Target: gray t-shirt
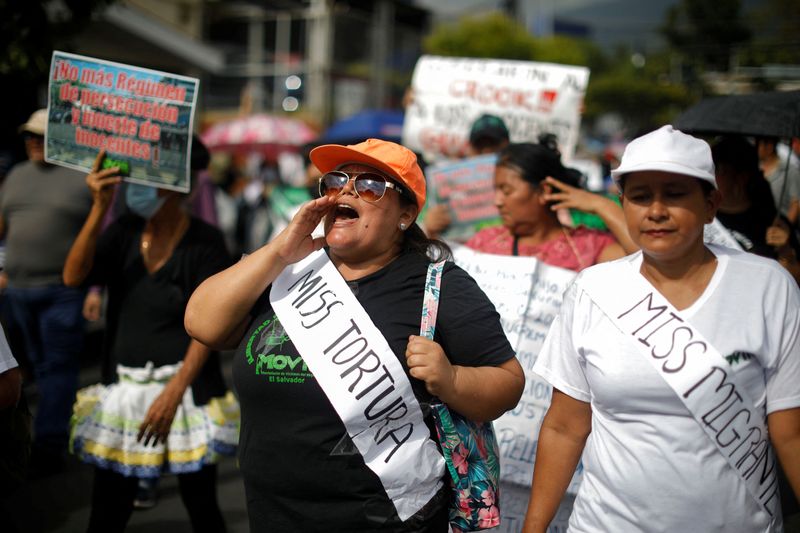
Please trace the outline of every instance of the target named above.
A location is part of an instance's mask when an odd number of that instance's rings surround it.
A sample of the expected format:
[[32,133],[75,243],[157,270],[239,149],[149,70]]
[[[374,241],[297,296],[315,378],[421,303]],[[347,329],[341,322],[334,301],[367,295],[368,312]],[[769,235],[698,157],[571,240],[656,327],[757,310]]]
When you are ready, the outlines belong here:
[[4,332],[1,325],[0,328],[0,374],[17,367],[18,365],[11,351]]
[[792,199],[800,199],[800,168],[793,162],[790,163],[787,171],[785,158],[781,157],[778,165],[773,172],[765,177],[770,184],[776,206],[779,212],[787,217]]
[[92,204],[91,194],[86,185],[84,173],[58,166],[35,163],[27,161],[14,166],[0,189],[0,212],[5,226],[6,252],[5,267],[11,287],[35,287],[61,283],[64,262],[74,240],[86,219]]

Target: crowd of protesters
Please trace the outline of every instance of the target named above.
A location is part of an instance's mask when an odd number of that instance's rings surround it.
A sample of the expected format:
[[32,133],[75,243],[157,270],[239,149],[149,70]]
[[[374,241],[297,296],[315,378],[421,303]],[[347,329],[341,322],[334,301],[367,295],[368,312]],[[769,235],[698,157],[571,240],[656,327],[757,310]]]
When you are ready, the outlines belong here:
[[[570,531],[781,531],[781,505],[752,493],[749,457],[756,463],[775,450],[788,491],[800,494],[800,155],[777,139],[722,136],[708,142],[665,127],[632,140],[612,174],[611,191],[586,191],[580,174],[564,163],[553,135],[513,143],[502,119],[484,114],[475,121],[469,135],[469,155],[496,154],[493,201],[501,223],[475,232],[464,244],[480,253],[529,257],[578,273],[534,369],[522,369],[502,331],[497,312],[472,278],[453,263],[449,246],[438,239],[452,222],[444,203],[426,208],[425,162],[397,143],[374,139],[350,146],[307,146],[291,159],[269,161],[253,156],[243,171],[216,154],[211,158],[195,137],[192,158],[192,192],[187,195],[124,181],[118,167],[104,169],[102,151],[89,175],[44,162],[46,110],[35,111],[20,129],[28,159],[14,166],[0,185],[0,233],[4,240],[0,320],[9,339],[0,336],[0,497],[27,477],[45,477],[61,471],[67,452],[95,468],[89,531],[123,531],[137,501],[152,504],[154,482],[164,473],[176,474],[193,531],[226,531],[216,494],[216,464],[220,456],[237,454],[248,498],[251,531],[448,531],[444,471],[428,463],[430,445],[438,440],[428,419],[423,441],[398,475],[424,467],[400,496],[370,467],[343,412],[353,409],[320,384],[305,363],[320,346],[299,339],[288,312],[270,292],[296,263],[331,263],[355,298],[321,302],[367,315],[374,327],[357,332],[370,346],[387,345],[382,356],[399,363],[399,375],[387,374],[404,405],[427,405],[435,396],[469,418],[489,422],[515,406],[524,387],[524,371],[534,370],[553,386],[552,406],[543,422],[525,531],[546,531],[583,453],[585,476],[570,520]],[[730,362],[716,390],[729,383],[734,394],[752,397],[730,416],[684,400],[711,378],[700,371],[681,388],[653,373],[678,371],[677,342],[685,364],[694,342]],[[621,299],[651,291],[682,329],[665,327],[669,320],[644,337],[636,330],[631,339],[606,294]],[[431,260],[445,260],[439,327],[431,340],[418,336],[426,269]],[[104,309],[103,382],[78,391],[87,320],[97,320]],[[718,444],[727,425],[737,428],[739,411],[760,433],[733,462]],[[655,371],[637,352],[662,327],[674,336]],[[297,364],[297,381],[267,384],[264,369],[272,355]],[[717,219],[741,250],[705,243],[702,228]],[[233,350],[234,397],[223,380],[219,350]],[[25,382],[36,382],[33,428],[25,432]],[[350,392],[367,373],[364,359],[342,375],[359,370]],[[689,490],[686,479],[707,467],[703,483]]]

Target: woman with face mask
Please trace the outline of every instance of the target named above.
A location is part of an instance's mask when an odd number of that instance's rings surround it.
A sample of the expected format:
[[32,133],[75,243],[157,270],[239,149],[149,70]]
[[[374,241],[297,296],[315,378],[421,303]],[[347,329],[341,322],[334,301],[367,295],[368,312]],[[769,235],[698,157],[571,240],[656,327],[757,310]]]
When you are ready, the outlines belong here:
[[165,471],[178,474],[181,494],[195,532],[226,530],[216,498],[216,461],[219,453],[232,454],[238,439],[238,406],[225,388],[217,353],[188,337],[183,326],[184,309],[191,293],[205,279],[231,263],[220,231],[185,212],[185,194],[129,182],[124,199],[133,214],[123,215],[101,232],[102,220],[110,205],[115,187],[121,180],[118,167],[100,170],[104,156],[101,151],[86,181],[93,197],[93,206],[67,257],[63,274],[65,285],[102,284],[108,289],[107,331],[103,349],[118,371],[116,383],[92,386],[78,393],[72,431],[73,452],[82,460],[96,467],[88,532],[123,531],[132,511],[138,478],[156,478]]

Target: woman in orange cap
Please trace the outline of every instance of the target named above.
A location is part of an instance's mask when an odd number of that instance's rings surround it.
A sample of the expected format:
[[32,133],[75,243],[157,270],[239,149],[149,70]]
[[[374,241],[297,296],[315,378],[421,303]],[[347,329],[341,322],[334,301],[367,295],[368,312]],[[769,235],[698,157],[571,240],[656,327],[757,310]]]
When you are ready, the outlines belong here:
[[[414,153],[398,144],[372,139],[353,146],[327,145],[314,149],[309,156],[323,174],[319,181],[321,197],[304,205],[287,228],[268,244],[200,285],[187,306],[186,328],[195,339],[212,346],[238,346],[232,369],[242,408],[240,459],[247,494],[251,531],[448,531],[444,468],[426,406],[434,395],[469,419],[488,422],[516,405],[524,384],[523,373],[504,334],[494,307],[469,275],[449,261],[444,267],[437,327],[432,341],[418,335],[429,265],[450,255],[444,244],[428,240],[415,221],[426,199],[425,180]],[[324,237],[312,234],[320,221],[324,221]]]

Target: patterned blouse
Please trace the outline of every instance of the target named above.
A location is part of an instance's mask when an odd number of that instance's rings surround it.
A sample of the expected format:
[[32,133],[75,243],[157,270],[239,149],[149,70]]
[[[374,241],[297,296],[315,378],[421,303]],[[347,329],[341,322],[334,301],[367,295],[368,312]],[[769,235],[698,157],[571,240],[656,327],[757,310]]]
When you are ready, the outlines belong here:
[[[550,265],[577,271],[597,263],[598,258],[605,247],[617,241],[608,233],[582,227],[568,229],[557,238],[538,245],[528,245],[520,243],[518,247],[518,255],[535,257]],[[512,255],[514,238],[506,226],[496,226],[481,230],[472,237],[465,245],[479,252],[503,255]]]

